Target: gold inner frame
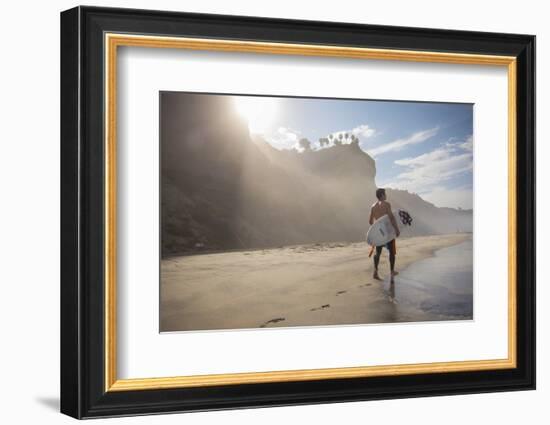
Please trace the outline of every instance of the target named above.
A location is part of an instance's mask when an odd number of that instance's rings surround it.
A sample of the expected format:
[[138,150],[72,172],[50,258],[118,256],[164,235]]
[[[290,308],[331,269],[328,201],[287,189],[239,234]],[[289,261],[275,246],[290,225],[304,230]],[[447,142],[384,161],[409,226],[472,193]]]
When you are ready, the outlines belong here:
[[[264,42],[154,36],[106,33],[104,41],[105,51],[105,206],[105,330],[105,366],[104,373],[105,391],[121,391],[278,382],[380,376],[491,370],[515,368],[517,364],[516,351],[517,324],[516,319],[516,245],[517,241],[516,226],[516,58],[512,56],[503,56],[348,47]],[[508,77],[508,357],[504,359],[352,367],[257,372],[183,376],[118,379],[116,369],[117,356],[116,319],[116,186],[116,150],[117,50],[119,46],[239,52],[384,60],[502,66],[507,67]]]

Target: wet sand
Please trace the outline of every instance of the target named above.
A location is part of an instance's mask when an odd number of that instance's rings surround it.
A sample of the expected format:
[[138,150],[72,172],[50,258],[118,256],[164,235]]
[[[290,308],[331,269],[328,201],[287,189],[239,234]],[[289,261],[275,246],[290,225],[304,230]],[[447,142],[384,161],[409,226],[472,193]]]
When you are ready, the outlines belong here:
[[456,245],[440,249],[434,252],[433,256],[413,263],[400,273],[393,286],[388,278],[384,284],[384,289],[391,301],[398,305],[400,321],[405,321],[410,316],[416,316],[421,312],[425,314],[424,320],[468,320],[473,319],[473,244],[471,239]]
[[[386,281],[378,281],[372,278],[373,262],[368,256],[369,248],[365,243],[330,243],[294,246],[262,250],[194,255],[169,258],[161,261],[160,320],[160,331],[178,331],[228,329],[380,323],[427,320],[438,320],[454,317],[425,309],[417,301],[405,302],[405,291],[400,298],[394,295],[398,289],[412,280],[405,268],[415,262],[432,257],[435,251],[471,240],[471,234],[453,234],[398,239],[396,269],[404,272],[395,278],[393,293],[389,285],[388,250],[383,250],[379,268],[381,277]],[[427,296],[425,291],[408,292],[411,297]],[[416,275],[415,281],[424,281]]]

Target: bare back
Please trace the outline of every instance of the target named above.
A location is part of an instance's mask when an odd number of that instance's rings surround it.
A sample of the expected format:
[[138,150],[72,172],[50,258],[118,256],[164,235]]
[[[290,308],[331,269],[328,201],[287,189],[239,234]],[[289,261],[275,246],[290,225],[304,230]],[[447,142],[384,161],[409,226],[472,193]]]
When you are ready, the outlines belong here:
[[383,216],[387,214],[390,215],[391,213],[391,208],[390,204],[386,201],[377,201],[371,208],[371,217],[375,220],[377,220]]
[[396,221],[391,209],[391,204],[384,200],[380,200],[372,205],[369,221],[370,226],[377,220],[387,214],[389,218],[396,231],[396,235],[399,236],[400,232]]

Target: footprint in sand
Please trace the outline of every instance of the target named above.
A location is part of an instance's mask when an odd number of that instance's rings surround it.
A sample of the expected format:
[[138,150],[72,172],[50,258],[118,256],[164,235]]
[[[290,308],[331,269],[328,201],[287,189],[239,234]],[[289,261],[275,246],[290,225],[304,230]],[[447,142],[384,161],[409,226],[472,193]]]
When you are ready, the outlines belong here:
[[372,283],[367,283],[365,284],[360,285],[357,287],[361,288],[365,287],[372,286]]
[[285,318],[279,317],[280,318],[275,318],[270,320],[259,326],[262,328],[263,328],[270,324],[274,324],[285,320]]
[[343,294],[347,292],[348,291],[343,290],[342,291],[338,291],[336,294],[336,296],[342,295]]
[[330,308],[330,304],[324,304],[326,305],[322,305],[322,306],[310,309],[310,311],[315,311],[322,310],[328,308]]

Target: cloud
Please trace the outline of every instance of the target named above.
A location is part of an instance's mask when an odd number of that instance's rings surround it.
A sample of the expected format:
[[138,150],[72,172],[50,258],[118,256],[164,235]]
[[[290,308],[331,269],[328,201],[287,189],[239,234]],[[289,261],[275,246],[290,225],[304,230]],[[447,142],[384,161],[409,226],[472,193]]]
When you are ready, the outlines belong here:
[[[352,140],[348,137],[346,140],[345,136],[346,134],[355,136],[361,141],[372,137],[377,134],[376,130],[367,124],[362,124],[350,129],[344,130],[340,130],[329,133],[326,137],[333,136],[332,142],[330,139],[328,144],[321,146],[319,141],[313,141],[313,146],[317,149],[321,149],[330,147],[334,146],[334,141],[339,140],[343,144],[350,144]],[[342,139],[340,140],[337,138],[342,134]]]
[[375,135],[377,131],[365,123],[354,128],[350,131],[353,134],[358,137],[369,138]]
[[[303,150],[299,145],[299,140],[304,137],[303,132],[287,127],[280,127],[269,134],[264,133],[262,136],[267,142],[275,148],[280,150],[287,149],[295,149],[299,151]],[[362,124],[349,130],[343,130],[330,133],[335,141],[341,133],[342,135],[341,144],[347,144],[351,143],[351,138],[345,139],[344,134],[353,135],[364,140],[373,136],[376,134],[376,130],[371,127],[367,124]],[[334,142],[333,141],[323,146],[321,146],[318,140],[310,140],[312,144],[312,148],[316,150],[334,146]]]
[[375,157],[388,152],[394,151],[398,151],[409,145],[421,143],[427,140],[436,135],[439,130],[439,127],[435,127],[433,128],[416,132],[406,138],[398,139],[389,143],[376,147],[367,150],[367,152],[370,156]]
[[439,207],[446,207],[468,209],[473,209],[473,193],[471,187],[462,187],[450,189],[443,187],[436,187],[430,191],[422,194],[422,198],[429,202],[430,202]]
[[394,184],[401,188],[416,192],[422,192],[432,186],[440,184],[450,179],[473,169],[473,157],[471,152],[455,153],[452,148],[443,147],[417,157],[396,160],[395,164],[406,167],[407,170],[397,175]]
[[[345,134],[352,134],[358,137],[361,137],[365,139],[373,136],[376,134],[376,130],[367,124],[362,124],[351,129],[343,130],[336,131],[329,134],[337,138],[340,134],[345,137]],[[351,143],[348,141],[342,140],[342,144]]]
[[469,135],[464,138],[451,137],[448,140],[445,144],[446,147],[457,149],[459,148],[463,150],[472,152],[473,150],[473,135]]
[[301,137],[301,131],[295,130],[285,127],[279,127],[274,134],[268,135],[264,135],[265,139],[275,148],[280,150],[285,149],[293,149],[298,147],[298,142]]
[[469,135],[465,140],[464,142],[459,144],[458,146],[465,150],[467,150],[471,152],[473,151],[473,136],[471,135]]
[[458,188],[449,188],[445,185],[454,178],[467,173],[472,173],[473,167],[472,138],[456,142],[449,142],[436,149],[421,155],[414,157],[405,158],[394,161],[395,165],[406,168],[391,181],[384,185],[388,187],[402,189],[417,193],[427,200],[438,206],[448,206],[452,207],[471,208],[473,200],[472,190],[469,186]]

